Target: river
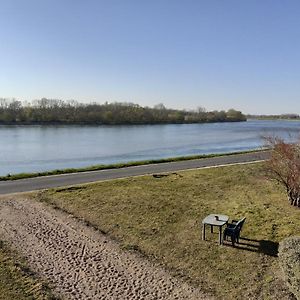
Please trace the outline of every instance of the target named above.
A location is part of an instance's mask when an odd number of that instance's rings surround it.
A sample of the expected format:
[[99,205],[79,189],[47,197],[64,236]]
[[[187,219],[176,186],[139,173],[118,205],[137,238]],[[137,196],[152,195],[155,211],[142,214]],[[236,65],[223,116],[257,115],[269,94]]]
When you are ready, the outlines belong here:
[[34,172],[76,167],[84,167],[97,164],[105,164],[191,155],[199,154],[222,153],[255,149],[263,145],[262,135],[277,135],[288,138],[295,138],[300,133],[300,121],[275,121],[250,120],[246,122],[230,123],[195,124],[150,125],[126,126],[0,126],[0,175],[4,175],[25,172]]

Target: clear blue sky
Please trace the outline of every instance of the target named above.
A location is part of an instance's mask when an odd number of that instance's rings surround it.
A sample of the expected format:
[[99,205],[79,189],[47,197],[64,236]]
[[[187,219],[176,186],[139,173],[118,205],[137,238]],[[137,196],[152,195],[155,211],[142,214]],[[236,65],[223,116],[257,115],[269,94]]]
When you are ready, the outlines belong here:
[[161,102],[170,107],[187,109],[202,106],[208,109],[228,109],[232,107],[247,113],[284,113],[289,112],[300,113],[300,0],[205,0],[167,0],[105,0],[0,0],[0,97],[14,97],[27,100],[45,97],[49,98],[72,99],[84,102],[126,101],[151,106]]

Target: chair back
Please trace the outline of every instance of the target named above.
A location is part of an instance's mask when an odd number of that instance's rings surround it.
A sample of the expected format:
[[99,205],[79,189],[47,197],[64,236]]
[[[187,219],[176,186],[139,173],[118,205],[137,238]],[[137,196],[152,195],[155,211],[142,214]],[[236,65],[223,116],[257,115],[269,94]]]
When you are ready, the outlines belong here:
[[241,231],[241,230],[246,219],[245,216],[244,218],[240,220],[237,222],[235,227],[237,231]]

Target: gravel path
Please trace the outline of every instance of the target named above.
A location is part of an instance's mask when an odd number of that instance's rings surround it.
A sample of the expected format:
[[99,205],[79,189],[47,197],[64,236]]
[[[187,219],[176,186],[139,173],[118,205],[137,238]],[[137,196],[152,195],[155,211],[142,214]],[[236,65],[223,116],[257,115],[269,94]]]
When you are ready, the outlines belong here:
[[93,229],[76,220],[72,216],[54,209],[46,205],[27,198],[23,195],[12,195],[0,198],[0,239],[7,241],[26,258],[31,268],[48,281],[55,292],[65,299],[147,299],[209,299],[198,290],[183,282],[174,278],[163,269],[136,254],[121,250],[117,243]]

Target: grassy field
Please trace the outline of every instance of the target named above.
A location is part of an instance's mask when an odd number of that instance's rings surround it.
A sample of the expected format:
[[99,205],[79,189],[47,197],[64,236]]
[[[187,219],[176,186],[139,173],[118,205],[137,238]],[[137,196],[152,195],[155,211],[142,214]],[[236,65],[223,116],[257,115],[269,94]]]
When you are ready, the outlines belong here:
[[52,295],[47,287],[39,280],[36,277],[26,266],[25,262],[19,258],[16,254],[10,251],[7,246],[0,242],[0,300],[27,300],[31,299],[44,300],[56,299]]
[[[76,187],[55,189],[39,193],[35,197],[41,201],[45,201],[78,217],[119,241],[124,249],[137,251],[163,265],[176,275],[183,278],[200,287],[208,293],[224,299],[291,299],[280,270],[277,255],[278,244],[284,237],[300,234],[300,210],[290,206],[283,191],[275,184],[265,179],[262,164],[249,164],[189,171],[184,171],[159,177],[147,176],[108,181]],[[208,235],[208,241],[201,241],[200,221],[209,213],[224,213],[235,219],[243,217],[247,218],[242,234],[241,244],[234,248],[229,243],[219,247],[217,233]]]

